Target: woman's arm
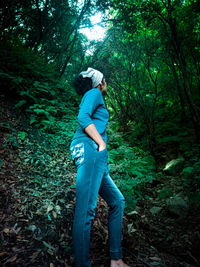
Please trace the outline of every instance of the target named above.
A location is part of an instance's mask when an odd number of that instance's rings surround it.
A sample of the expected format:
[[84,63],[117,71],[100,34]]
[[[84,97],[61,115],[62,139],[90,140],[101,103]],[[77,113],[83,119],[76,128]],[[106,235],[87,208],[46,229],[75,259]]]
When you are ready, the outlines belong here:
[[105,149],[106,145],[100,134],[98,132],[94,124],[93,123],[89,125],[84,129],[87,134],[96,142],[99,146],[98,150],[101,151]]
[[92,119],[92,115],[95,110],[102,102],[102,97],[101,93],[99,89],[91,89],[93,90],[89,91],[84,100],[79,111],[78,118],[78,122],[81,127],[88,135],[92,139],[96,142],[99,146],[98,150],[101,151],[104,149],[105,149],[106,145],[104,141],[99,133],[96,128],[94,124]]

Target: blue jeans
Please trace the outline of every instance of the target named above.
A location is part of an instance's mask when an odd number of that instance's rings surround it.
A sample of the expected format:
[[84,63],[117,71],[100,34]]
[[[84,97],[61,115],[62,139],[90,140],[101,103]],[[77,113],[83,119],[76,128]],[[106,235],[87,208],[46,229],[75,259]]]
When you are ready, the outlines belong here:
[[72,233],[73,249],[75,262],[75,266],[80,267],[91,267],[90,258],[90,233],[92,221],[95,215],[95,210],[97,203],[98,194],[106,201],[109,207],[108,221],[109,245],[110,258],[114,260],[122,258],[122,250],[121,243],[122,233],[123,213],[125,205],[125,199],[109,175],[109,169],[107,148],[102,151],[98,152],[98,145],[90,138],[84,137],[72,141],[70,148],[71,155],[77,168],[76,187],[76,200],[75,213]]

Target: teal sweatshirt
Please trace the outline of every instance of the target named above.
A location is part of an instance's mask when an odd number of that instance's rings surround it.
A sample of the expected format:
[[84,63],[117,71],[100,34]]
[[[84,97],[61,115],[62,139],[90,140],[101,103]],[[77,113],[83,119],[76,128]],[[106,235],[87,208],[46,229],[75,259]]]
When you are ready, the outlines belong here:
[[105,142],[106,144],[107,142],[107,137],[106,128],[109,118],[109,114],[106,108],[103,97],[99,89],[95,88],[93,88],[85,93],[79,106],[78,123],[79,125],[77,130],[73,138],[73,140],[81,137],[88,137],[87,133],[84,131],[85,127],[86,127],[91,124],[94,123],[95,126],[97,130]]

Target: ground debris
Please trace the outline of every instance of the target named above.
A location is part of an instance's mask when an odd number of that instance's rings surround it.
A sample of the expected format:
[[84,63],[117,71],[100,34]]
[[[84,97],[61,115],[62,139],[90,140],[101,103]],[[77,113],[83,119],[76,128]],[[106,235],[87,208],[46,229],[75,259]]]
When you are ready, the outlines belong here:
[[[72,228],[75,204],[75,169],[70,159],[66,147],[57,146],[53,139],[51,140],[44,135],[36,136],[31,128],[26,128],[26,138],[17,144],[12,142],[12,138],[8,140],[7,135],[11,133],[13,128],[19,131],[24,131],[21,121],[25,118],[16,115],[12,103],[2,102],[2,121],[10,125],[2,129],[0,133],[0,139],[2,146],[0,150],[1,165],[0,174],[0,238],[1,244],[0,265],[11,266],[74,266],[74,260],[72,252]],[[193,221],[190,228],[183,227],[184,221],[167,217],[165,208],[159,203],[144,200],[139,203],[138,210],[124,216],[122,248],[124,261],[131,266],[137,267],[142,266],[198,266],[199,260],[195,255],[200,230],[197,226],[198,216],[195,223],[193,219],[194,214],[189,214],[187,220]],[[104,200],[99,197],[96,212],[91,231],[91,257],[92,265],[96,267],[108,267],[110,262],[109,255],[108,216],[108,207]],[[183,246],[189,248],[183,251]],[[49,146],[43,144],[49,142]]]

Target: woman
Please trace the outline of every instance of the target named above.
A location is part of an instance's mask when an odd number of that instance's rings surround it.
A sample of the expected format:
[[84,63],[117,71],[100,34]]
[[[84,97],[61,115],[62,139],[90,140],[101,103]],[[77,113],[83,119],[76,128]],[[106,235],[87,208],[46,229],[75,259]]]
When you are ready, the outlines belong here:
[[75,259],[75,266],[81,267],[86,266],[91,266],[90,259],[90,236],[91,224],[95,214],[95,210],[97,203],[98,194],[106,201],[109,207],[108,227],[109,233],[109,244],[111,263],[110,267],[129,267],[122,260],[122,252],[121,241],[123,217],[123,213],[125,205],[125,198],[116,186],[109,175],[109,169],[107,149],[106,145],[107,141],[106,127],[109,117],[104,101],[103,97],[107,92],[107,85],[102,73],[89,67],[88,70],[80,73],[76,78],[74,84],[77,93],[83,95],[79,109],[78,120],[79,126],[73,138],[70,148],[71,155],[74,162],[77,167],[76,188],[76,203],[72,234],[73,244],[73,248]]

